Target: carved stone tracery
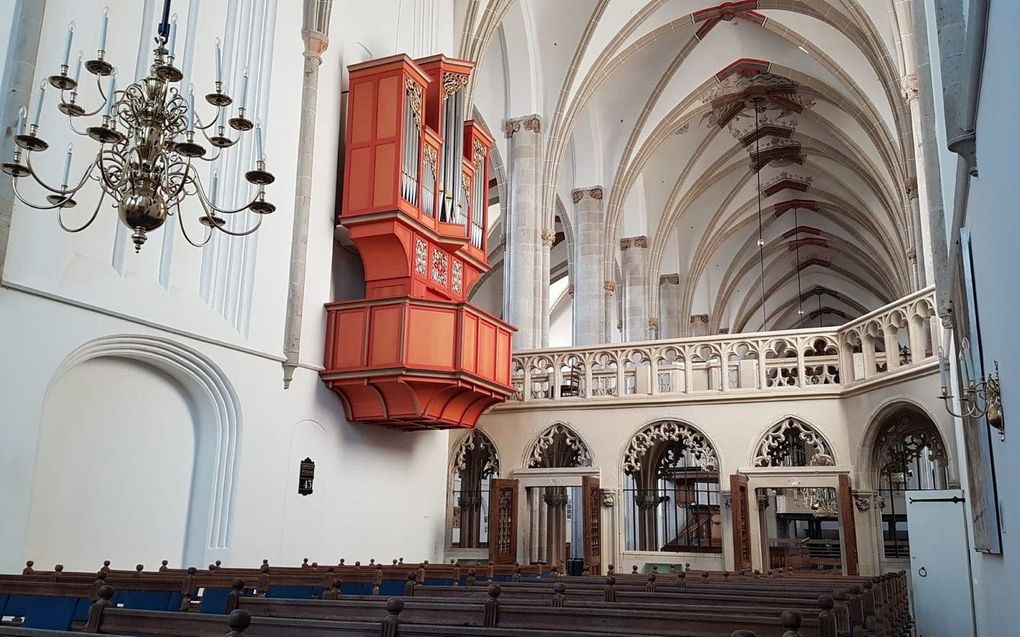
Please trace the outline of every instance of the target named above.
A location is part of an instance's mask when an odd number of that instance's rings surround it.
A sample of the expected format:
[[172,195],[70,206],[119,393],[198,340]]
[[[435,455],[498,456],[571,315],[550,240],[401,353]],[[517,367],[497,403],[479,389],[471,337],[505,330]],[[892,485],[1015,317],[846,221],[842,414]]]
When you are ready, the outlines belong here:
[[592,455],[588,447],[571,428],[562,424],[555,424],[547,429],[536,439],[527,458],[526,467],[531,468],[578,467],[588,467],[593,465]]
[[703,434],[687,424],[676,421],[659,421],[643,428],[632,437],[628,445],[623,464],[624,472],[630,474],[640,471],[643,457],[659,442],[670,441],[680,443],[686,452],[690,453],[695,462],[703,469],[713,471],[718,470],[718,459],[715,451],[708,440]]
[[827,442],[814,428],[794,418],[788,418],[774,426],[763,436],[756,449],[752,465],[757,467],[780,466],[830,466],[834,464],[834,456]]

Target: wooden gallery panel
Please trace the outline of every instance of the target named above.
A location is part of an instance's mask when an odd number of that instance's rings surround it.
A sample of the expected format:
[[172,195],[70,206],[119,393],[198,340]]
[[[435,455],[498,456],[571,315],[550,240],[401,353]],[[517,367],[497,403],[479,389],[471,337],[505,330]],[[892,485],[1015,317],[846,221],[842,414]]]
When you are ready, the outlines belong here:
[[454,369],[454,360],[456,343],[455,318],[453,311],[441,308],[411,307],[408,312],[407,343],[407,364],[411,366],[439,368],[450,370]]

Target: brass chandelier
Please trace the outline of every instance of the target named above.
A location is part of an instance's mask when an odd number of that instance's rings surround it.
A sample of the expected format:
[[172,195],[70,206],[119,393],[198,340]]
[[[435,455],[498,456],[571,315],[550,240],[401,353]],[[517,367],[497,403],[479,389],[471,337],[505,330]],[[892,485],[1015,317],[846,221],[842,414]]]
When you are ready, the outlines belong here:
[[[13,177],[13,189],[19,201],[38,210],[56,210],[60,227],[69,232],[80,232],[93,223],[107,196],[111,197],[121,220],[134,233],[130,236],[138,253],[149,233],[161,227],[169,216],[176,215],[186,240],[197,248],[207,244],[216,230],[232,236],[246,236],[258,230],[264,216],[277,208],[266,200],[265,187],[276,179],[266,170],[261,128],[247,116],[248,73],[244,73],[240,100],[231,118],[226,113],[235,100],[223,90],[221,45],[216,39],[214,91],[204,97],[216,110],[215,116],[206,122],[197,112],[193,85],[185,96],[176,85],[183,79],[183,72],[175,66],[176,15],[170,19],[170,0],[165,0],[149,73],[145,78],[119,90],[116,69],[105,59],[109,9],[103,11],[97,56],[84,62],[84,69],[95,78],[101,104],[91,109],[78,104],[78,89],[83,60],[80,52],[73,75],[69,75],[74,23],[69,24],[61,71],[41,81],[33,118],[29,125],[26,108],[21,108],[13,160],[2,164],[2,170]],[[73,145],[67,147],[62,180],[58,188],[42,178],[33,166],[33,156],[50,148],[38,131],[47,83],[60,91],[57,109],[67,117],[73,133],[97,141],[100,148],[80,177],[70,179]],[[218,175],[214,171],[207,189],[198,174],[199,161],[212,162],[240,140],[242,134],[255,130],[255,167],[243,175],[257,190],[251,200],[242,207],[229,209],[217,206]],[[91,181],[99,182],[99,200],[89,219],[79,226],[66,225],[61,212],[76,206],[75,196]],[[188,196],[195,196],[203,208],[198,220],[206,228],[204,240],[194,241],[188,234],[179,207]],[[27,176],[48,192],[45,205],[30,202],[19,191],[19,180]],[[223,216],[247,210],[257,215],[252,228],[229,230]],[[202,143],[202,139],[215,149],[211,154]],[[91,125],[78,124],[91,118]],[[227,127],[238,134],[233,139]]]

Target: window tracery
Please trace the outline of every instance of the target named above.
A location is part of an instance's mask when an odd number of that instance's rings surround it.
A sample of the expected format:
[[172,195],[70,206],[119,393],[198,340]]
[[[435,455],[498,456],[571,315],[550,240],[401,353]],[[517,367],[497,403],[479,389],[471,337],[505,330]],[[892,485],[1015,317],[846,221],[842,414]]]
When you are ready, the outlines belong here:
[[451,546],[458,548],[483,548],[488,545],[488,522],[483,512],[488,510],[488,499],[491,480],[499,475],[500,463],[496,449],[491,440],[479,430],[473,430],[460,442],[454,455],[452,482],[453,521],[451,527]]
[[593,465],[591,453],[584,441],[569,427],[562,424],[555,424],[544,431],[536,440],[528,456],[526,467],[531,468],[576,467],[588,467]]

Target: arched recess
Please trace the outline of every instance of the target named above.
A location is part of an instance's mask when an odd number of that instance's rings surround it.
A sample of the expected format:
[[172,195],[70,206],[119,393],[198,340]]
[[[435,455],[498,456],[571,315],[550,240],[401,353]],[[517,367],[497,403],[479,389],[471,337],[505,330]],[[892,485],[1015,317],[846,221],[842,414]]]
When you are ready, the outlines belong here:
[[768,429],[756,445],[751,466],[763,467],[831,466],[836,464],[832,447],[822,434],[810,425],[794,417],[786,417]]
[[877,505],[881,518],[880,536],[882,544],[879,555],[886,560],[904,560],[909,558],[909,537],[905,495],[907,491],[949,488],[950,472],[949,456],[946,445],[935,423],[923,409],[909,402],[896,402],[883,409],[873,427],[873,437],[867,450],[870,469],[869,476],[877,490]]
[[625,522],[625,544],[627,550],[678,552],[703,552],[720,553],[722,549],[722,532],[719,499],[720,491],[718,454],[707,436],[692,425],[676,420],[662,420],[644,426],[628,442],[623,458]]
[[593,457],[588,445],[570,426],[563,423],[558,423],[549,427],[537,436],[528,447],[523,464],[526,468],[552,468],[585,467],[593,466]]
[[[225,373],[204,354],[180,343],[160,337],[124,334],[102,337],[86,343],[75,350],[59,365],[47,387],[45,405],[60,381],[74,369],[87,363],[104,359],[134,362],[172,378],[187,398],[194,426],[194,461],[190,484],[179,487],[190,490],[182,564],[199,566],[208,563],[209,558],[229,548],[232,542],[240,449],[242,440],[242,413],[238,397]],[[110,498],[116,498],[118,484],[96,486],[101,489],[110,488]],[[39,475],[39,467],[32,483],[49,480],[53,476]],[[119,391],[130,391],[130,386],[116,388]],[[145,464],[145,458],[137,458],[138,462]],[[137,418],[146,418],[141,412]],[[167,556],[174,561],[177,556]]]
[[487,516],[490,481],[500,476],[500,460],[495,445],[489,437],[478,429],[473,429],[463,436],[455,447],[450,468],[450,520],[448,526],[450,547],[456,549],[479,549],[488,547],[488,523]]

